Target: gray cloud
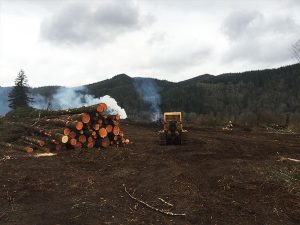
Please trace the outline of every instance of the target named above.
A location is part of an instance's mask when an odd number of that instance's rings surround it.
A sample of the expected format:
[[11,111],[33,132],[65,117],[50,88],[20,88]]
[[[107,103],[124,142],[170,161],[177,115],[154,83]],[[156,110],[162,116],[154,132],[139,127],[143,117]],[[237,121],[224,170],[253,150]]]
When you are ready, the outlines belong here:
[[300,1],[298,0],[287,0],[288,5],[294,7],[299,7],[300,5]]
[[192,50],[188,50],[186,49],[180,52],[173,53],[171,52],[162,52],[151,59],[150,60],[146,66],[148,68],[155,68],[160,69],[166,72],[178,72],[190,67],[202,64],[203,63],[210,57],[212,53],[212,49],[208,47],[204,47],[206,48],[201,48]]
[[156,32],[152,34],[148,40],[147,43],[148,44],[151,46],[157,44],[159,44],[165,41],[166,41],[166,34],[162,32]]
[[226,35],[229,41],[229,49],[224,56],[223,61],[227,62],[238,61],[244,61],[267,64],[271,65],[277,63],[290,61],[292,57],[291,52],[291,46],[299,36],[299,30],[300,26],[292,19],[288,17],[282,17],[273,15],[273,17],[267,17],[258,12],[250,12],[244,13],[238,12],[234,12],[225,19],[222,28],[223,33]]
[[260,20],[262,16],[260,13],[256,12],[249,13],[251,12],[245,13],[240,12],[236,12],[231,14],[225,19],[225,20],[223,24],[222,30],[229,38],[230,39],[234,40],[242,37],[251,27],[256,20]]
[[115,0],[111,1],[102,1],[94,7],[91,7],[91,4],[83,3],[67,4],[60,10],[52,15],[51,17],[44,20],[41,25],[41,35],[45,40],[59,44],[67,44],[71,45],[86,44],[94,44],[101,45],[112,41],[122,34],[131,31],[140,29],[145,24],[148,17],[141,15],[137,7],[133,3],[132,1],[124,1],[121,3]]

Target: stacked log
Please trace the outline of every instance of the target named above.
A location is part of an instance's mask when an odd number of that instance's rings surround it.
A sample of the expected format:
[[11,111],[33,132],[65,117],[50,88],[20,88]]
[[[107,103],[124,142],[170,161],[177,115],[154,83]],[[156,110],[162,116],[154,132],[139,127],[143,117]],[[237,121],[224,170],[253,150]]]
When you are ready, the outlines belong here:
[[107,114],[107,106],[104,102],[97,105],[68,110],[55,111],[51,112],[46,116],[42,118],[33,126],[23,124],[19,124],[27,130],[29,135],[24,136],[19,139],[22,140],[22,146],[27,146],[19,149],[29,152],[36,149],[42,150],[48,152],[53,150],[72,149],[78,150],[82,149],[105,148],[112,146],[122,146],[129,143],[129,140],[124,137],[124,135],[119,126],[120,122],[120,116]]

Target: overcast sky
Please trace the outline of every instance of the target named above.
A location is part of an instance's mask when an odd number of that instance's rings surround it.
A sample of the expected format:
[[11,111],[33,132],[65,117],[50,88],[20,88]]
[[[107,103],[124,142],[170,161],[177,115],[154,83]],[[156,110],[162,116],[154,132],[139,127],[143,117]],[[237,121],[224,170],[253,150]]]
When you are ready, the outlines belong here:
[[278,67],[296,62],[292,55],[291,47],[300,37],[300,0],[168,0],[29,0],[0,0],[0,86],[11,86],[20,69],[24,69],[28,77],[30,86],[58,85],[75,86],[95,82],[112,77],[117,74],[125,73],[133,77],[137,76],[150,77],[175,81],[185,80],[195,76],[207,73],[216,75],[227,72],[239,72],[250,70]]

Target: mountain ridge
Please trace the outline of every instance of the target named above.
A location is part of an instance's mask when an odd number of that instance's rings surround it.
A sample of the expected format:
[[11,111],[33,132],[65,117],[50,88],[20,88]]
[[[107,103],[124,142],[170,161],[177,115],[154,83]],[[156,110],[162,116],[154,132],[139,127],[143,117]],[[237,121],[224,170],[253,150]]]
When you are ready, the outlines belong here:
[[[151,79],[155,80],[166,81],[172,83],[178,83],[187,82],[187,81],[200,79],[201,80],[209,80],[210,78],[215,79],[231,76],[246,75],[244,74],[258,72],[256,73],[278,70],[287,69],[297,67],[299,67],[299,63],[288,65],[287,65],[274,68],[261,69],[253,70],[248,70],[240,72],[233,72],[223,73],[216,75],[205,73],[206,74],[197,75],[194,77],[185,80],[179,81],[169,81],[169,80],[150,77],[137,76],[133,77],[125,73],[123,73],[117,74],[110,78],[87,84],[85,84],[73,87],[58,85],[50,85],[35,87],[30,87],[33,89],[37,89],[47,87],[59,87],[74,88],[78,87],[91,85],[110,80],[126,79],[130,80],[131,79],[139,78],[146,79]],[[1,86],[0,84],[0,88],[9,88],[13,86]]]
[[[287,113],[297,116],[300,111],[300,64],[294,64],[280,67],[275,69],[270,69],[249,71],[238,73],[226,73],[215,76],[208,74],[199,75],[193,78],[178,82],[175,82],[146,77],[131,77],[123,73],[115,76],[109,79],[77,87],[79,93],[97,98],[108,95],[116,99],[120,106],[126,109],[129,115],[134,118],[139,117],[146,118],[149,113],[153,110],[153,104],[160,108],[161,111],[183,111],[187,117],[190,115],[202,115],[205,117],[221,120],[233,119],[242,121],[246,120],[250,123],[259,123],[259,121],[274,121],[278,120],[282,121]],[[35,94],[49,99],[53,94],[62,89],[77,89],[60,86],[45,86],[47,87],[31,88],[31,91]],[[151,102],[151,95],[155,95],[156,102]]]

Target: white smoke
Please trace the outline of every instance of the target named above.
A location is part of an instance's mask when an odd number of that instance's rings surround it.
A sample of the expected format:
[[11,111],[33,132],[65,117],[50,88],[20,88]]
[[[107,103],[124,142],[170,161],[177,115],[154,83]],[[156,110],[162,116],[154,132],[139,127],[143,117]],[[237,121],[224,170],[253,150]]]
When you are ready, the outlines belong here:
[[115,99],[107,95],[99,98],[95,98],[94,96],[84,93],[87,91],[84,87],[68,88],[62,87],[57,90],[56,93],[51,96],[51,98],[47,99],[41,95],[37,95],[33,96],[35,102],[31,103],[33,107],[41,109],[46,109],[48,108],[54,110],[67,109],[93,105],[101,103],[106,103],[108,107],[107,113],[112,114],[119,114],[121,119],[126,119],[127,117],[126,111],[118,105]]
[[49,100],[48,100],[43,96],[39,94],[31,94],[30,96],[33,100],[33,101],[30,105],[34,107],[34,108],[43,109],[47,109]]
[[8,103],[9,96],[8,98],[9,93],[11,90],[11,88],[9,87],[0,87],[0,116],[4,115],[10,110],[9,105],[9,101]]
[[121,119],[126,119],[127,117],[126,111],[117,104],[116,100],[108,95],[106,95],[100,98],[100,102],[105,103],[108,107],[107,112],[108,110],[108,113],[113,115],[115,114],[119,114]]
[[149,78],[150,79],[145,78],[141,79],[142,78],[135,78],[135,80],[134,85],[137,91],[143,99],[146,102],[150,104],[151,108],[151,119],[152,121],[156,121],[161,118],[161,112],[160,108],[161,100],[158,87],[154,80]]

